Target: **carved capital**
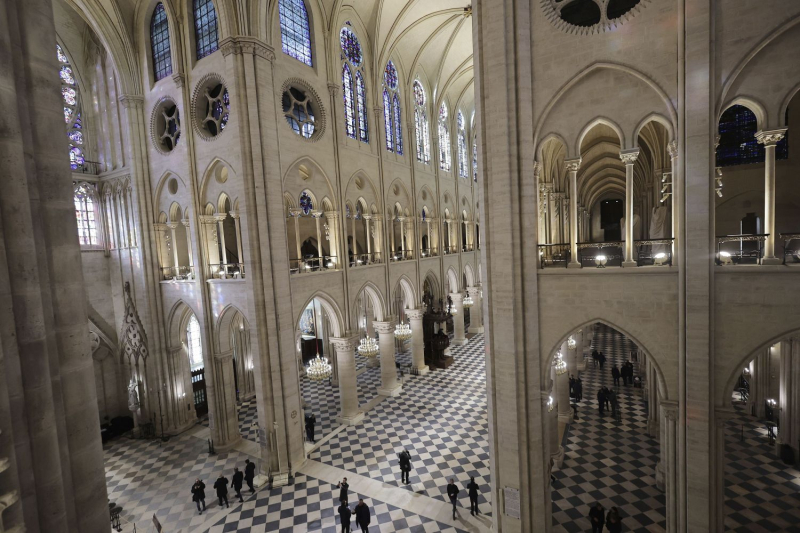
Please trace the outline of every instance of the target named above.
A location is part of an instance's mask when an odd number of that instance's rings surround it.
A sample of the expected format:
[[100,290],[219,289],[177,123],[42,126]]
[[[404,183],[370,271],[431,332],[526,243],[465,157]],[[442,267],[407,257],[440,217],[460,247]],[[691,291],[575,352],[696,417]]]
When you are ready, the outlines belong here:
[[293,217],[298,217],[302,215],[304,211],[300,208],[290,208],[289,211],[289,215]]
[[459,292],[454,292],[456,293],[451,293],[450,296],[451,297],[454,304],[454,305],[459,304],[461,303],[463,299],[463,295]]
[[214,357],[214,361],[220,363],[224,363],[228,361],[233,359],[233,350],[232,350],[222,353],[215,353],[213,359]]
[[396,322],[395,320],[388,320],[386,321],[373,321],[373,328],[377,333],[382,334],[390,334],[394,333]]
[[673,158],[677,157],[678,153],[678,144],[676,140],[672,140],[667,146],[667,149],[669,154],[671,158]]
[[760,131],[755,134],[757,141],[765,146],[774,146],[783,139],[786,133],[787,128],[783,128],[781,129],[772,130],[766,131]]
[[186,77],[182,74],[180,73],[176,73],[172,75],[172,78],[174,82],[178,88],[182,88],[184,84],[185,78]]
[[327,85],[328,91],[330,95],[335,97],[338,93],[340,88],[338,84],[334,83],[328,83]]
[[640,152],[640,148],[635,148],[631,149],[627,149],[620,152],[620,158],[625,165],[631,165],[635,163],[637,159]]
[[144,103],[144,97],[139,95],[131,95],[123,94],[118,99],[120,103],[125,109],[129,109],[137,107],[142,108]]
[[228,214],[235,220],[240,218],[240,213],[239,213],[235,211],[232,211]]
[[340,214],[336,211],[329,211],[324,213],[325,216],[327,220],[333,221],[334,220],[338,220]]
[[323,214],[323,212],[318,210],[312,210],[310,213],[311,217],[316,219],[320,218]]
[[339,338],[331,337],[330,340],[334,347],[334,348],[337,353],[354,354],[354,351],[359,342],[359,337],[355,336],[351,337]]
[[257,56],[272,62],[275,60],[275,53],[272,47],[254,37],[238,36],[227,37],[221,41],[219,47],[222,52],[224,57],[226,57],[232,54],[236,55],[245,53]]
[[217,221],[215,216],[211,215],[200,215],[198,218],[201,224],[215,225]]
[[540,177],[542,166],[540,162],[538,161],[534,161],[533,173],[536,180],[538,180]]
[[168,225],[164,223],[155,223],[154,222],[153,227],[156,231],[165,231],[168,229]]
[[410,320],[422,320],[424,313],[422,309],[408,309],[404,311],[406,315]]
[[582,160],[579,156],[578,158],[566,159],[565,164],[566,170],[569,172],[577,172],[581,164]]

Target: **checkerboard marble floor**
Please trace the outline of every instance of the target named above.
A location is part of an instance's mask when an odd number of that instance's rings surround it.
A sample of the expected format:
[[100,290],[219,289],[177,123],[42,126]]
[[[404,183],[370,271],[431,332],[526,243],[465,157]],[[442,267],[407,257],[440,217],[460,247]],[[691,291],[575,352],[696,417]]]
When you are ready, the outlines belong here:
[[756,418],[748,414],[748,409],[743,405],[735,405],[738,415],[726,423],[725,510],[725,527],[727,531],[742,532],[800,531],[800,471],[783,463],[776,454],[775,447],[769,445],[765,425]]
[[[339,491],[336,486],[312,477],[298,474],[293,485],[259,491],[255,497],[247,501],[239,508],[218,521],[209,529],[207,533],[258,533],[269,531],[284,533],[297,533],[303,531],[318,531],[322,533],[338,533],[340,529],[340,518],[337,511]],[[350,493],[350,507],[355,506],[360,496],[370,508],[371,518],[369,531],[387,533],[391,532],[402,533],[463,533],[461,530],[357,493]],[[353,519],[351,523],[354,531],[358,530]]]
[[[659,443],[646,435],[647,409],[640,390],[630,386],[614,387],[610,371],[614,363],[621,365],[634,345],[620,333],[606,326],[599,325],[590,350],[602,351],[607,357],[603,370],[594,367],[591,357],[587,358],[586,370],[580,375],[583,382],[583,400],[579,403],[579,419],[572,422],[567,433],[563,468],[554,472],[555,480],[552,484],[552,510],[554,531],[561,532],[591,531],[591,525],[587,517],[590,506],[599,500],[608,512],[613,505],[620,509],[624,531],[665,531],[666,523],[664,494],[656,488],[655,469],[659,454]],[[604,417],[599,416],[597,393],[601,386],[612,388],[617,392],[621,418],[615,421],[607,410]]]
[[[491,514],[487,406],[486,399],[484,342],[483,335],[476,335],[464,346],[451,348],[456,362],[445,370],[437,370],[421,376],[405,375],[404,390],[400,396],[384,399],[366,414],[364,421],[335,435],[311,455],[311,459],[434,498],[445,501],[447,478],[454,477],[462,488],[473,475],[481,488],[479,507],[483,514]],[[405,446],[412,455],[411,485],[401,485],[397,455]],[[466,490],[460,492],[460,504],[468,509],[469,501]]]

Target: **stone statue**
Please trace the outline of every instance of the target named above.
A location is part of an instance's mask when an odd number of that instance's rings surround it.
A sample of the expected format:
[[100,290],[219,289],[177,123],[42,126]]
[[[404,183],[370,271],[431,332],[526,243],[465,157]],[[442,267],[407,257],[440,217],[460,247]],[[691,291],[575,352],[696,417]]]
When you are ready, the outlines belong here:
[[138,392],[138,385],[135,379],[131,379],[131,380],[128,386],[128,407],[131,412],[135,414],[139,411],[140,407]]

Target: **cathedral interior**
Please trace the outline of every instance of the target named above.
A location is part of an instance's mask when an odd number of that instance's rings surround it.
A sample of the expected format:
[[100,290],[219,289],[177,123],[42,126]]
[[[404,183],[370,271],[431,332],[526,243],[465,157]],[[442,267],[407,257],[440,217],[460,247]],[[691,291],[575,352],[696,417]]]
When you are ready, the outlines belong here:
[[798,531],[800,510],[800,144],[789,125],[800,124],[800,3],[777,0],[58,0],[0,1],[0,494],[0,532],[344,532],[352,512],[353,530],[389,532],[751,532]]

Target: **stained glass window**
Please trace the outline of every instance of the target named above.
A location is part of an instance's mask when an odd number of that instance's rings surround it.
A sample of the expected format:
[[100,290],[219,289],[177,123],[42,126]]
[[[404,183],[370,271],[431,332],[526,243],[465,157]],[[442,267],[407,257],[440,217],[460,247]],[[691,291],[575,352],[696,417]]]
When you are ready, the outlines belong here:
[[397,81],[398,81],[396,68],[391,60],[389,60],[385,68],[384,75],[384,81],[386,85],[389,89],[393,90],[397,89]]
[[279,7],[282,47],[284,53],[312,67],[312,55],[310,37],[310,28],[308,15],[304,0],[279,0]]
[[362,53],[360,43],[357,37],[353,31],[347,27],[342,27],[340,34],[340,40],[343,56],[348,61],[354,66],[357,67],[361,65],[362,59]]
[[477,142],[474,142],[472,149],[472,157],[473,177],[473,181],[477,182],[478,173],[477,152]]
[[75,77],[70,65],[69,60],[62,48],[57,43],[56,50],[58,59],[61,66],[59,72],[61,83],[61,92],[63,104],[64,117],[69,141],[69,152],[70,166],[72,170],[84,170],[86,162],[84,152],[81,146],[85,143],[82,128],[79,91]]
[[[754,113],[747,107],[740,105],[734,105],[727,109],[722,115],[719,121],[719,143],[716,153],[716,164],[721,167],[746,164],[765,162],[765,153],[764,146],[758,142],[755,136],[758,129],[757,119]],[[778,144],[776,148],[776,159],[788,159],[788,140],[786,136]]]
[[365,88],[362,72],[359,69],[356,73],[356,90],[359,130],[359,140],[362,142],[368,143],[368,121],[367,116]]
[[417,160],[426,164],[430,163],[430,143],[429,128],[427,116],[425,109],[426,101],[425,91],[419,80],[415,80],[413,86],[415,106],[415,136],[416,142]]
[[299,205],[305,215],[308,215],[313,208],[313,204],[312,200],[310,196],[307,192],[303,191],[300,196],[299,201]]
[[395,92],[393,99],[394,127],[395,125],[395,152],[399,155],[403,155],[403,144],[402,131],[401,114],[400,101],[397,92]]
[[170,46],[168,21],[165,9],[162,3],[158,3],[155,8],[152,17],[150,27],[151,46],[153,66],[153,70],[156,81],[164,78],[172,73],[171,53]]
[[214,7],[213,0],[193,0],[196,47],[197,59],[200,59],[209,55],[218,49],[218,35],[217,18]]
[[74,195],[74,201],[80,246],[97,246],[99,243],[97,231],[97,225],[95,207],[96,191],[93,185],[86,183],[81,183],[75,188]]
[[346,135],[351,138],[356,138],[356,124],[353,91],[353,80],[349,65],[345,64],[343,67],[342,76],[342,83],[344,104]]
[[457,143],[458,165],[459,176],[466,179],[468,176],[468,162],[467,158],[466,135],[464,125],[464,118],[462,113],[458,110],[457,117]]
[[363,56],[359,40],[353,31],[349,27],[349,22],[340,30],[341,58],[343,62],[342,80],[345,126],[347,136],[365,143],[369,143],[368,126],[368,117],[366,99],[366,91],[362,68]]
[[186,347],[192,371],[198,370],[204,368],[202,345],[199,322],[193,314],[189,319],[186,331]]
[[394,151],[393,127],[392,101],[386,88],[383,89],[383,103],[384,107],[383,112],[384,116],[385,126],[386,150],[390,151]]
[[449,130],[447,126],[448,114],[446,105],[443,102],[439,110],[439,123],[438,127],[439,141],[439,157],[440,167],[442,170],[449,171],[451,167],[450,140]]
[[315,130],[315,118],[311,100],[307,95],[295,87],[291,87],[282,95],[282,107],[286,121],[292,128],[297,133],[306,138],[311,138]]

